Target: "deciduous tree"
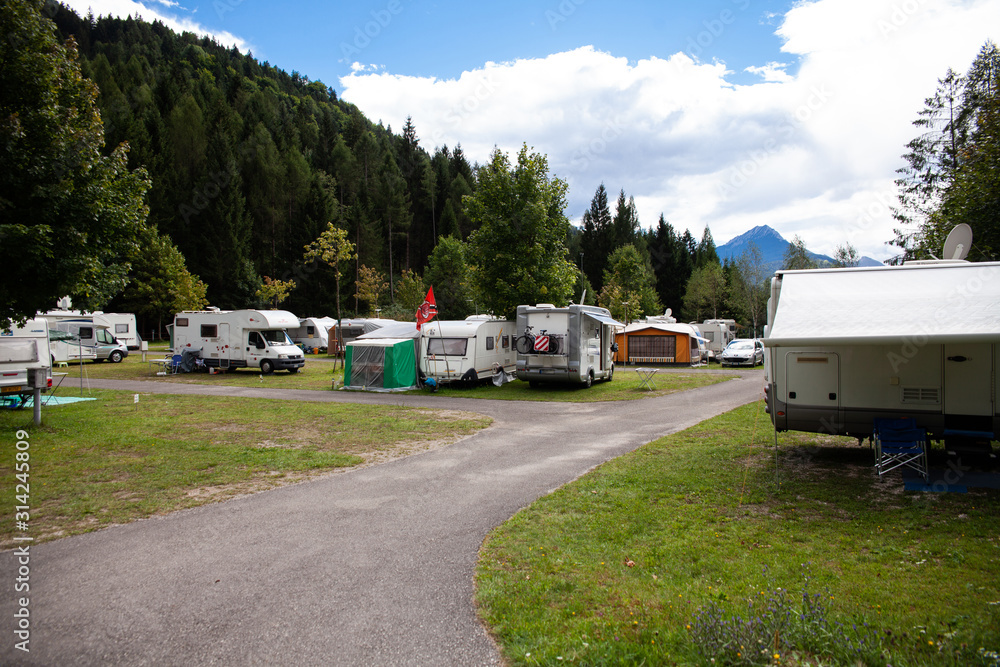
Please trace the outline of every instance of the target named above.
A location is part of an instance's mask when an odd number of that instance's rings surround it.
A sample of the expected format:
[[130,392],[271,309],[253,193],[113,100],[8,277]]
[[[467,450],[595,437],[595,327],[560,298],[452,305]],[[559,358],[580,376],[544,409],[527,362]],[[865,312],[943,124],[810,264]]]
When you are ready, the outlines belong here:
[[474,267],[473,282],[486,310],[498,316],[513,318],[518,305],[543,301],[561,305],[568,303],[577,270],[567,256],[565,240],[569,223],[564,213],[567,186],[562,180],[549,176],[547,159],[542,154],[532,153],[525,144],[519,152],[516,165],[511,165],[507,155],[496,149],[489,163],[477,171],[477,191],[464,200],[470,218],[478,228],[469,238],[470,262]]

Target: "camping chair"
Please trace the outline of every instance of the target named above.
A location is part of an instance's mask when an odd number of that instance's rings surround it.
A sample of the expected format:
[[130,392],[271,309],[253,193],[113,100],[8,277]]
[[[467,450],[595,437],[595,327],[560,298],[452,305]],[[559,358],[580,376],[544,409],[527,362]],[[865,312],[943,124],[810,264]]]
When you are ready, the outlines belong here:
[[915,419],[875,419],[874,432],[877,474],[881,476],[889,471],[902,467],[908,467],[920,473],[926,483],[929,478],[926,430],[917,427]]
[[170,359],[170,363],[168,364],[169,372],[172,374],[176,374],[180,372],[181,367],[182,355],[178,354],[174,354]]

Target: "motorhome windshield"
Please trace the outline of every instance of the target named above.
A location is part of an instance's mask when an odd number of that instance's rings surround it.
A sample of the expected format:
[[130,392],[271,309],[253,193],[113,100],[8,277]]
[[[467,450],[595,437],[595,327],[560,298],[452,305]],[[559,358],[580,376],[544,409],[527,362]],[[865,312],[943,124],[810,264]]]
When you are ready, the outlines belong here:
[[429,338],[428,341],[427,353],[431,355],[456,356],[465,356],[467,350],[468,338]]
[[266,341],[273,344],[286,345],[294,345],[291,341],[284,330],[266,330],[260,332]]

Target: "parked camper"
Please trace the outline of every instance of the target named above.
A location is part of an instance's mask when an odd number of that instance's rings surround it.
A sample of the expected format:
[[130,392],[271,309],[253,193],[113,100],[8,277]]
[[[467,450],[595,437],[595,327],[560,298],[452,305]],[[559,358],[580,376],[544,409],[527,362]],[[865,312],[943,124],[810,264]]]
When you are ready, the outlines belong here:
[[503,373],[515,374],[516,370],[516,353],[514,349],[515,327],[512,321],[494,319],[484,315],[473,315],[464,320],[450,321],[432,321],[423,325],[420,338],[419,367],[423,377],[432,379],[438,383],[457,381],[475,382]]
[[328,317],[311,317],[307,318],[299,318],[299,326],[287,330],[292,342],[302,346],[307,352],[316,349],[322,352],[327,352],[330,330],[336,326],[336,320]]
[[698,365],[707,360],[706,353],[702,345],[702,337],[694,325],[665,321],[658,317],[651,317],[644,321],[633,322],[616,335],[617,349],[614,360],[619,363],[644,364],[673,364]]
[[886,267],[777,272],[772,280],[765,334],[766,404],[776,431],[795,430],[866,437],[872,434],[875,418],[912,418],[935,439],[963,430],[992,441],[1000,431],[997,397],[1000,389],[1000,263],[974,263],[945,261]]
[[[97,361],[108,361],[112,363],[118,363],[128,356],[128,347],[116,339],[111,332],[115,325],[102,314],[82,314],[77,311],[50,311],[36,315],[37,317],[47,320],[50,328],[70,334],[75,337],[67,348],[67,353],[70,358],[91,358]],[[74,353],[72,349],[74,343],[90,350],[87,354]]]
[[51,354],[49,350],[48,324],[45,319],[29,319],[22,326],[15,326],[0,332],[0,396],[7,397],[15,396],[22,400],[34,394],[46,391],[52,386],[51,369]]
[[736,337],[736,322],[732,319],[710,319],[699,323],[690,323],[698,328],[705,341],[705,346],[711,359],[718,360],[722,352]]
[[245,310],[225,311],[213,309],[204,311],[187,311],[176,314],[171,330],[171,346],[175,354],[181,354],[185,350],[197,351],[205,366],[212,368],[232,369],[244,367],[259,368],[265,375],[279,369],[294,373],[304,366],[304,358],[301,350],[292,343],[285,329],[298,326],[300,319],[286,310]]
[[117,341],[124,344],[130,350],[136,350],[141,349],[142,339],[139,333],[135,315],[131,313],[116,313],[94,312],[93,315],[100,315],[109,326],[109,331]]
[[594,380],[611,380],[614,372],[613,350],[615,328],[623,325],[612,318],[608,310],[597,306],[575,305],[559,308],[551,304],[539,304],[534,306],[524,305],[518,306],[517,313],[515,348],[517,352],[517,377],[535,386],[541,382],[578,382],[590,386]]

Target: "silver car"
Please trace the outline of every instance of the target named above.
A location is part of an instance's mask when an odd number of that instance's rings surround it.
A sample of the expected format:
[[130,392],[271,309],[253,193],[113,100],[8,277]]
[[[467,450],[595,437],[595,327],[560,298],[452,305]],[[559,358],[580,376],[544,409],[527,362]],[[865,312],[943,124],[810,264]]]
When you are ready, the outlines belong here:
[[720,356],[720,362],[722,366],[747,366],[754,367],[759,364],[763,365],[764,355],[764,350],[762,342],[757,339],[736,339],[731,342],[723,351]]

